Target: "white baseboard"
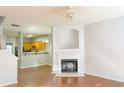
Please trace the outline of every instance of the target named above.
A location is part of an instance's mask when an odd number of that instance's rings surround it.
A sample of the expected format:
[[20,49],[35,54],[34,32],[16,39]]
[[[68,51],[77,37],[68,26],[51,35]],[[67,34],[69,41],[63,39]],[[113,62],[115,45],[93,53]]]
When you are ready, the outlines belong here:
[[84,77],[85,76],[84,73],[56,73],[55,76],[66,77]]
[[15,82],[3,83],[5,84],[0,84],[0,87],[4,87],[8,85],[15,84],[19,82],[17,81],[13,81]]
[[45,64],[51,66],[53,65],[51,64]]
[[19,67],[22,69],[26,68],[35,67],[47,65],[51,66],[53,64],[49,64],[48,63],[44,64],[36,65],[24,66]]
[[52,71],[51,74],[56,75],[56,73],[59,73],[55,71]]
[[111,80],[119,82],[124,82],[124,80],[122,80],[115,78],[105,76],[96,74],[94,73],[90,73],[86,72],[85,74],[94,76],[102,78]]

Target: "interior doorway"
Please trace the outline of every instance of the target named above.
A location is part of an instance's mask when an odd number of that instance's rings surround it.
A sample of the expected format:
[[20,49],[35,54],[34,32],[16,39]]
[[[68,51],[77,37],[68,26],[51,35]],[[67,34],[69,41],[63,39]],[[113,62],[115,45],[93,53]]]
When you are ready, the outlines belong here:
[[6,43],[6,48],[8,52],[13,53],[13,44],[11,43]]

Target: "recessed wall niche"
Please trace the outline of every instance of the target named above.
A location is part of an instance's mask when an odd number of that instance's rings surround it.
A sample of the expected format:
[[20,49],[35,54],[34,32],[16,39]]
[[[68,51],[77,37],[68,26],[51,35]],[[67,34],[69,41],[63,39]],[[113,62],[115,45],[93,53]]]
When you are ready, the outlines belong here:
[[58,31],[59,32],[57,36],[58,39],[57,40],[58,48],[61,49],[79,49],[79,31],[75,29],[60,29],[62,30]]

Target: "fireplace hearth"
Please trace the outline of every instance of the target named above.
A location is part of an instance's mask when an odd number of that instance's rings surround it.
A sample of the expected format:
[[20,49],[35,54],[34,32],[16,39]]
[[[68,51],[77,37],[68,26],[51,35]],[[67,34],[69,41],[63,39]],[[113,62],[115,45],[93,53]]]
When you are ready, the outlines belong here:
[[61,62],[61,72],[66,72],[68,73],[73,72],[71,73],[75,72],[78,72],[78,63],[77,59],[62,59]]

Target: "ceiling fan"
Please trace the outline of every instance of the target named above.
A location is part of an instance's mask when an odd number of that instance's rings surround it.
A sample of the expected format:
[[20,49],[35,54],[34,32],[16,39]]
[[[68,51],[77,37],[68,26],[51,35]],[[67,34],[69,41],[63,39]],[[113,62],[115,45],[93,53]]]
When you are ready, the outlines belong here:
[[70,21],[72,21],[74,17],[75,13],[74,12],[74,8],[71,6],[61,6],[59,7],[54,7],[48,10],[48,12],[54,14],[52,13],[56,14],[55,13],[59,14],[64,13],[65,14],[67,19]]

